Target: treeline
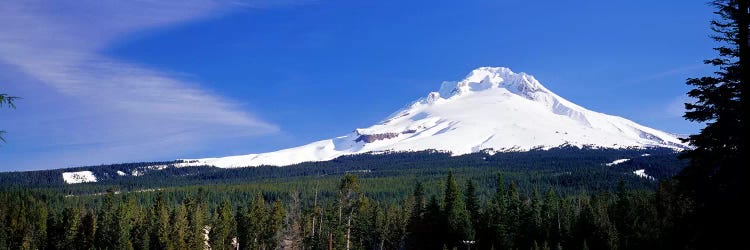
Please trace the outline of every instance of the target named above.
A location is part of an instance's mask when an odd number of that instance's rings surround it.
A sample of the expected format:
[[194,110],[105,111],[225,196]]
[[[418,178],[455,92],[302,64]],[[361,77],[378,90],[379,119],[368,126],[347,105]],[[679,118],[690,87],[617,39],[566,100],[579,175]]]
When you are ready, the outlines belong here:
[[[480,174],[491,173],[499,171],[524,173],[535,172],[540,173],[545,172],[549,173],[572,172],[572,175],[550,175],[543,182],[558,182],[583,183],[577,180],[585,179],[589,184],[585,189],[598,192],[602,187],[615,186],[618,178],[599,178],[608,175],[630,174],[637,169],[645,169],[648,174],[658,179],[670,178],[680,171],[686,164],[678,159],[675,150],[663,148],[637,148],[615,149],[562,146],[546,150],[534,150],[522,152],[499,152],[492,154],[481,152],[452,157],[449,153],[432,151],[410,152],[394,152],[382,154],[366,154],[343,156],[330,161],[320,162],[307,162],[281,168],[273,166],[227,169],[206,166],[200,167],[173,167],[179,162],[154,162],[119,164],[51,170],[0,173],[0,190],[11,187],[38,188],[54,188],[69,194],[99,193],[113,187],[120,190],[132,190],[212,184],[237,184],[266,181],[272,179],[289,179],[303,177],[337,176],[351,171],[369,171],[368,177],[391,177],[411,174],[440,177],[445,176],[450,169],[455,169],[458,165],[462,169],[471,169]],[[62,172],[91,171],[97,178],[97,182],[72,185],[65,184],[62,177]],[[605,168],[603,165],[617,159],[631,159],[631,161],[620,164],[615,168]],[[652,189],[656,186],[643,181],[640,187]],[[133,176],[132,172],[137,172],[139,176]]]
[[558,196],[553,189],[534,191],[525,196],[513,181],[506,183],[504,177],[498,175],[496,189],[490,197],[483,199],[478,196],[476,183],[470,179],[460,184],[450,172],[437,195],[428,195],[423,185],[417,181],[412,194],[396,202],[386,202],[363,195],[357,176],[346,174],[339,182],[334,198],[323,199],[316,195],[302,198],[298,192],[291,192],[282,199],[269,199],[260,192],[245,202],[225,201],[212,205],[200,194],[185,198],[177,204],[170,204],[162,193],[155,194],[149,205],[144,205],[131,195],[105,194],[98,206],[85,206],[71,198],[65,198],[52,192],[19,190],[0,193],[0,249],[205,249],[281,249],[424,249],[485,249],[663,249],[684,247],[689,236],[685,231],[690,228],[674,223],[684,220],[691,204],[680,204],[685,200],[672,195],[670,183],[664,182],[656,192],[627,190],[623,181],[616,192],[591,195]]

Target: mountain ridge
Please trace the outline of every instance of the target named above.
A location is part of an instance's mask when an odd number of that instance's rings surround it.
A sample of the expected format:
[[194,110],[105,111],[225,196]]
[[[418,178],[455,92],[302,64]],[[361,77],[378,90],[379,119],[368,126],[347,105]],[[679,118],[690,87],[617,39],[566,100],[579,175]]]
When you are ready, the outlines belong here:
[[296,147],[266,153],[197,159],[184,159],[180,166],[208,165],[225,168],[246,167],[265,165],[283,166],[312,161],[327,161],[343,155],[389,151],[410,151],[433,150],[446,151],[459,155],[488,150],[507,151],[551,148],[563,145],[611,148],[642,147],[663,147],[678,150],[688,148],[674,135],[641,125],[621,117],[589,110],[559,96],[545,87],[531,75],[524,73],[516,73],[506,67],[481,67],[473,70],[461,81],[447,81],[442,83],[439,90],[417,100],[393,113],[380,123],[366,128],[357,128],[349,134]]

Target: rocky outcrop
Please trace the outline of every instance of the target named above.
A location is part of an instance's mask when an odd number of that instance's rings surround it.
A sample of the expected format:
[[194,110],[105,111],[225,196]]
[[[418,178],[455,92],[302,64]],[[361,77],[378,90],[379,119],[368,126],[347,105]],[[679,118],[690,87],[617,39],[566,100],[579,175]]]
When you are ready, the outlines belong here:
[[400,133],[383,133],[379,134],[372,134],[370,135],[366,134],[362,134],[354,141],[358,142],[363,141],[367,143],[375,142],[375,141],[393,138],[397,137]]

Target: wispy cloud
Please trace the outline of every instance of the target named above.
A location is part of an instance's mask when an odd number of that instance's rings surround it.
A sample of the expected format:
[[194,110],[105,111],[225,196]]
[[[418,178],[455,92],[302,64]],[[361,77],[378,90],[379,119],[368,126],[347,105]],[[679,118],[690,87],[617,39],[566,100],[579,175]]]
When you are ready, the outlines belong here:
[[[16,121],[20,136],[24,134],[49,138],[58,138],[66,142],[39,142],[38,147],[66,145],[72,156],[93,151],[102,157],[96,161],[125,161],[134,154],[144,154],[137,158],[168,157],[169,154],[195,148],[195,144],[224,137],[263,135],[279,131],[278,127],[251,114],[241,108],[241,104],[212,93],[199,83],[186,81],[178,77],[133,63],[110,58],[100,53],[114,42],[129,35],[146,30],[189,22],[220,15],[237,7],[260,7],[240,1],[209,1],[205,0],[153,1],[82,0],[78,1],[0,1],[0,67],[7,67],[2,71],[14,71],[26,76],[10,82],[16,90],[35,82],[40,83],[49,96],[59,95],[81,103],[75,110],[55,108],[49,110],[67,110],[68,114],[37,113]],[[83,159],[66,164],[88,164],[91,158],[80,155]],[[22,131],[34,128],[40,131]],[[44,122],[53,118],[57,122]],[[44,94],[34,93],[44,99]]]
[[661,79],[667,77],[686,73],[703,70],[710,67],[704,64],[697,64],[691,65],[683,66],[665,70],[664,71],[648,74],[626,81],[626,83],[639,83],[644,82]]

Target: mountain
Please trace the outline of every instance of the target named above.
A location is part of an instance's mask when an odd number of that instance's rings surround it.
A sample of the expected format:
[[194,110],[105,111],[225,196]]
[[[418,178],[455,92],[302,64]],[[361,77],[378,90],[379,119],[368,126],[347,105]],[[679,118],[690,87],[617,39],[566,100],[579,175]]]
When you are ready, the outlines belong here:
[[268,165],[283,166],[304,162],[330,160],[344,155],[398,151],[414,151],[433,150],[449,152],[453,155],[460,155],[483,151],[526,151],[539,148],[544,149],[568,145],[581,147],[586,146],[606,148],[653,147],[672,148],[678,150],[686,147],[675,135],[641,125],[621,117],[609,115],[589,110],[564,99],[546,88],[532,76],[525,73],[516,73],[505,67],[482,67],[474,70],[463,80],[456,82],[444,82],[438,92],[433,92],[398,111],[378,124],[365,128],[356,129],[350,133],[336,138],[318,141],[303,146],[265,153],[202,159],[186,159],[179,166],[195,166],[208,165],[223,168],[229,168]]

